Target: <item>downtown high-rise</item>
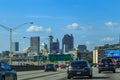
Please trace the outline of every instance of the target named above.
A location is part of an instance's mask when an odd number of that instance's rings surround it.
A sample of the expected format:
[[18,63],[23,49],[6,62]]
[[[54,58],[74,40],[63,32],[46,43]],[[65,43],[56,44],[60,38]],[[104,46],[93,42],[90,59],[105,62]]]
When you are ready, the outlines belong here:
[[72,33],[71,35],[67,34],[65,35],[64,36],[62,40],[62,50],[63,52],[67,52],[73,49],[74,47],[74,39]]

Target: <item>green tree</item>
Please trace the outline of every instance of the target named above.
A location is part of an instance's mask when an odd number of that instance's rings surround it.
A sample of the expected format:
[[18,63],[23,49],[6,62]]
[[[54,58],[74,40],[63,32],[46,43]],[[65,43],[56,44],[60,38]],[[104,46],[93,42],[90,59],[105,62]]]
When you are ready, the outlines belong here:
[[91,65],[93,62],[93,58],[91,56],[87,56],[86,59],[87,60],[88,60]]

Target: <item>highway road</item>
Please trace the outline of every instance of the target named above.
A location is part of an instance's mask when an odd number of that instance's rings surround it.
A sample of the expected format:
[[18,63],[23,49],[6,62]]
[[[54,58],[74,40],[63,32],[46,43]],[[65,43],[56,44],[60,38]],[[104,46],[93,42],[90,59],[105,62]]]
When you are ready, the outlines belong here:
[[[29,71],[21,72],[17,72],[18,78],[18,80],[68,80],[66,76],[67,76],[66,69],[60,69],[56,72],[51,72],[53,71],[47,72],[42,71],[44,70],[36,71]],[[99,74],[98,71],[98,69],[97,68],[93,68],[93,77],[94,78],[90,79],[86,77],[83,77],[71,79],[69,80],[88,80],[86,79],[91,80],[120,80],[120,69],[118,69],[117,68],[116,73],[108,72],[103,72]]]

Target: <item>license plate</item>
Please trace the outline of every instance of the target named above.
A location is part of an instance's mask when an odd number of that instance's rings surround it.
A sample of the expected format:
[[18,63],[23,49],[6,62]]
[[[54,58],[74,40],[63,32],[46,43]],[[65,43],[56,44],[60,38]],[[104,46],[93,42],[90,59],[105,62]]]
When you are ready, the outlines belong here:
[[104,65],[107,67],[108,67],[108,65]]
[[76,74],[81,74],[81,72],[77,72]]

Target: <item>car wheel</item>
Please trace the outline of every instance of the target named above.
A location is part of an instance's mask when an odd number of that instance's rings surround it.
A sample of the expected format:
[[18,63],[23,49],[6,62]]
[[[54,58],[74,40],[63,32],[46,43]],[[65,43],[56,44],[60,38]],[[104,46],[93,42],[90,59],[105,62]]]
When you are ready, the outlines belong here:
[[67,79],[71,79],[72,77],[68,75],[67,78]]
[[92,75],[89,75],[90,80],[92,77]]
[[3,75],[1,80],[5,80],[5,77]]
[[14,79],[15,80],[17,80],[17,76],[15,74]]
[[101,73],[100,69],[99,72],[100,73]]
[[114,73],[117,71],[113,70],[113,74]]

